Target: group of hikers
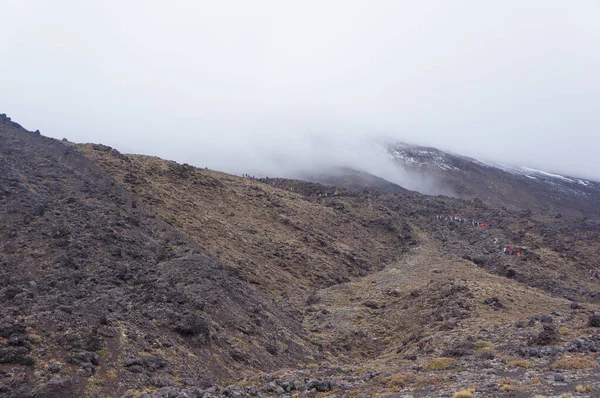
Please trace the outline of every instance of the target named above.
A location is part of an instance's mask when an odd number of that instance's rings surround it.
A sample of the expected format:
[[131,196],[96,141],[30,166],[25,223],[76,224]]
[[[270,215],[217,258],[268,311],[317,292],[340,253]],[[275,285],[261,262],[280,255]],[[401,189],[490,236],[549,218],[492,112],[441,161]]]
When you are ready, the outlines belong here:
[[319,193],[315,193],[311,195],[310,194],[311,198],[325,198],[329,197],[338,196],[339,194],[339,193],[336,189],[336,191],[329,193],[331,192],[324,192],[326,193],[321,192]]
[[[437,220],[449,223],[451,222],[466,223],[478,227],[489,229],[493,229],[493,224],[490,224],[474,220],[470,220],[462,217],[451,215],[447,216],[441,215],[436,215]],[[508,246],[502,246],[502,252],[506,255],[526,258],[528,251],[528,247]],[[600,280],[600,275],[598,271],[591,269],[589,271],[589,277],[591,281]],[[482,239],[487,239],[488,235],[488,231],[486,229],[481,235]],[[499,243],[499,239],[497,237],[493,237],[493,242],[495,246]]]
[[[260,181],[270,185],[274,185],[278,186],[278,188],[294,192],[296,190],[293,186],[289,186],[285,181],[283,184],[277,182],[281,182],[281,179],[269,178],[270,177],[262,178],[258,178],[252,175],[248,174],[242,174],[242,177],[247,179]],[[319,192],[308,195],[314,199],[322,198],[335,197],[340,196],[339,190],[335,190],[330,192]]]
[[[466,218],[452,215],[445,216],[443,215],[437,215],[436,218],[438,221],[451,222],[466,223],[481,228],[492,229],[494,226],[488,223],[475,220],[470,220]],[[523,254],[523,248],[514,247],[510,246],[504,246],[502,250],[504,254],[511,255],[515,255],[520,258]],[[497,245],[499,242],[498,238],[494,237],[492,242]],[[487,239],[487,233],[485,232],[481,235],[483,239]]]
[[473,220],[469,220],[465,218],[456,216],[445,216],[437,215],[436,218],[438,220],[450,222],[469,223],[473,225],[474,226],[485,228],[493,228],[493,224],[484,223],[479,221]]
[[508,246],[507,246],[503,248],[503,252],[508,255],[516,255],[517,257],[521,257],[522,255],[522,249],[520,248],[515,248]]

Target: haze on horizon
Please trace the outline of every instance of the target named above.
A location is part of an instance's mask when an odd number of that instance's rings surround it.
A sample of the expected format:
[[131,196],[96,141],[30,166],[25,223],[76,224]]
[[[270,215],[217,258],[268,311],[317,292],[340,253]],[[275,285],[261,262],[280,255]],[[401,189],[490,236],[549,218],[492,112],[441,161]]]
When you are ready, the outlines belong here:
[[325,164],[376,170],[389,166],[373,144],[384,137],[426,145],[485,160],[531,167],[600,181],[600,12],[600,2],[583,0],[576,2],[531,0],[527,2],[431,1],[308,1],[296,2],[266,1],[122,1],[84,2],[72,0],[0,0],[2,49],[0,57],[0,111],[30,130],[40,129],[44,135],[80,142],[100,142],[125,152],[149,154],[229,172],[280,175]]

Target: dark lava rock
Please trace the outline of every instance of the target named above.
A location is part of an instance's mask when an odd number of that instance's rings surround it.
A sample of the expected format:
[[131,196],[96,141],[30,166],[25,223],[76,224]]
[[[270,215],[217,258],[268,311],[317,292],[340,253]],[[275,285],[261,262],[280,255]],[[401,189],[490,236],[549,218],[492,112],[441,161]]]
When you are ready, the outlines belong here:
[[123,366],[129,370],[135,373],[141,373],[141,371],[146,370],[152,372],[165,367],[168,366],[168,362],[164,359],[160,357],[151,357],[147,358],[137,357],[126,361]]
[[84,351],[79,351],[81,352],[76,352],[72,354],[69,360],[70,362],[75,363],[89,363],[95,366],[99,365],[99,358],[98,354],[92,352]]
[[591,327],[600,327],[600,315],[594,314],[596,315],[590,315],[588,321],[588,325]]
[[34,250],[31,254],[32,257],[36,258],[40,258],[44,256],[46,254],[42,251]]
[[55,398],[72,397],[77,396],[77,385],[76,381],[72,378],[68,377],[59,377],[55,376],[52,379],[37,389],[32,395],[33,397],[38,398]]
[[559,336],[556,325],[548,323],[543,323],[543,329],[538,336],[532,339],[530,343],[535,345],[539,345],[543,346],[551,344],[559,340]]
[[285,389],[274,382],[270,382],[267,386],[267,391],[275,393],[279,395],[285,393]]
[[545,315],[541,317],[540,321],[543,323],[553,323],[553,317],[550,315]]
[[453,357],[461,357],[473,354],[475,347],[474,342],[467,340],[465,340],[460,342],[444,352],[444,356]]
[[200,335],[205,337],[208,341],[210,338],[210,328],[209,324],[203,316],[192,314],[185,317],[180,323],[175,326],[174,330],[179,333],[183,335],[196,336]]
[[0,337],[8,338],[14,335],[23,335],[26,333],[26,329],[23,324],[15,323],[9,320],[0,323]]
[[61,371],[61,367],[60,364],[56,363],[52,363],[48,368],[48,370],[52,373],[57,373]]
[[497,309],[501,309],[505,307],[503,303],[496,297],[491,297],[484,300],[483,303],[497,310]]
[[307,382],[306,387],[309,390],[315,389],[319,392],[326,392],[330,391],[333,387],[334,386],[333,381],[328,379],[324,380],[312,379]]
[[576,339],[566,344],[565,347],[567,351],[572,352],[586,353],[593,352],[600,352],[600,334],[595,335]]
[[0,363],[9,364],[17,364],[31,366],[35,364],[35,359],[28,355],[30,351],[24,347],[18,347],[14,348],[0,348]]
[[491,350],[484,350],[477,354],[477,357],[481,359],[488,360],[493,360],[496,356],[495,352]]
[[379,306],[377,302],[373,300],[369,300],[363,303],[363,305],[367,307],[372,309],[376,309],[380,307]]

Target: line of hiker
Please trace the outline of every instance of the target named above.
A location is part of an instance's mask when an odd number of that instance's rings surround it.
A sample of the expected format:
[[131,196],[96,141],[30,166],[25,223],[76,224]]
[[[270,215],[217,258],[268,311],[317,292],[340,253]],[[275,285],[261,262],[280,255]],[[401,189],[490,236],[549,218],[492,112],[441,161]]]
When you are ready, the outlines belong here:
[[[242,174],[242,177],[248,179],[252,180],[256,180],[267,184],[275,186],[281,189],[293,192],[297,191],[295,187],[289,185],[281,179],[267,177],[263,178],[257,178],[254,176],[247,174]],[[340,191],[338,190],[328,192],[320,192],[314,193],[308,196],[314,199],[334,197],[340,196]]]
[[468,219],[456,216],[445,216],[437,215],[436,218],[439,221],[454,222],[471,224],[471,225],[484,228],[493,228],[493,224],[484,223],[479,221],[473,220],[468,220]]
[[521,257],[523,249],[521,248],[516,248],[509,246],[507,246],[503,248],[503,250],[504,254],[511,255],[516,255],[517,257]]
[[319,193],[315,193],[311,195],[310,194],[311,198],[325,198],[330,197],[339,196],[339,191],[336,190],[336,191],[329,193],[331,192],[324,192],[326,193],[321,192]]
[[[490,224],[474,220],[470,220],[465,218],[451,215],[447,216],[437,215],[436,218],[439,221],[448,222],[466,223],[477,227],[491,229],[494,227],[493,224]],[[521,247],[506,246],[502,247],[502,252],[507,255],[514,255],[520,257],[524,255],[524,248]],[[499,243],[499,239],[497,237],[493,237],[493,242],[496,246]],[[483,239],[487,239],[488,235],[485,231],[481,236]]]

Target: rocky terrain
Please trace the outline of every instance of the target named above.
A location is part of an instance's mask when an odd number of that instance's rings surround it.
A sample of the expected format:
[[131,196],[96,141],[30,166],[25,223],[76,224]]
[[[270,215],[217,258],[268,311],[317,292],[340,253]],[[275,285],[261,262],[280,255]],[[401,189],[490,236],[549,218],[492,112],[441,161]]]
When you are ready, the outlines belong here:
[[276,303],[274,298],[258,290],[235,269],[218,260],[185,234],[173,227],[72,147],[22,130],[4,120],[1,127],[1,218],[2,222],[0,283],[1,289],[0,356],[1,392],[10,396],[62,396],[69,392],[84,396],[111,396],[125,386],[133,389],[147,386],[189,382],[201,386],[234,377],[242,368],[268,370],[294,364],[316,351],[306,338],[297,310]]
[[[537,205],[521,206],[521,194],[503,191],[519,204],[497,203],[473,190],[466,199],[428,196],[411,192],[365,174],[345,172],[334,181],[309,182],[276,178],[255,180],[145,156],[123,154],[105,145],[62,142],[29,132],[3,115],[0,119],[0,391],[2,397],[248,397],[252,396],[419,397],[592,397],[600,394],[600,222],[589,216],[594,211],[576,199],[542,208],[540,192],[525,192]],[[503,253],[509,246],[518,250],[520,256]]]

